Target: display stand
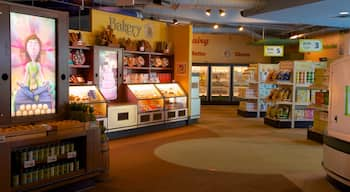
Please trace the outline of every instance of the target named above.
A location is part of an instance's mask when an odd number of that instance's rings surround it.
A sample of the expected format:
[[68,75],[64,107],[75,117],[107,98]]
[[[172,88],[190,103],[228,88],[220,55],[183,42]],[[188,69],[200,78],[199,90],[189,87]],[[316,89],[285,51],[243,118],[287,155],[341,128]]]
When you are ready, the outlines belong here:
[[280,63],[280,67],[279,72],[274,80],[270,83],[278,85],[279,90],[273,91],[274,95],[270,95],[268,101],[270,105],[268,109],[266,117],[264,119],[264,123],[271,126],[278,128],[308,128],[312,126],[313,122],[313,110],[306,107],[310,105],[310,90],[307,88],[313,83],[314,75],[314,70],[316,63],[312,62],[302,61],[284,61]]
[[260,64],[250,64],[248,69],[244,72],[241,79],[240,84],[248,83],[248,87],[240,87],[238,93],[237,97],[241,99],[238,110],[238,115],[245,117],[264,117],[266,112],[266,104],[264,100],[270,93],[271,89],[277,87],[274,85],[265,83],[268,74],[273,71],[279,68],[278,64],[264,64],[258,63]]

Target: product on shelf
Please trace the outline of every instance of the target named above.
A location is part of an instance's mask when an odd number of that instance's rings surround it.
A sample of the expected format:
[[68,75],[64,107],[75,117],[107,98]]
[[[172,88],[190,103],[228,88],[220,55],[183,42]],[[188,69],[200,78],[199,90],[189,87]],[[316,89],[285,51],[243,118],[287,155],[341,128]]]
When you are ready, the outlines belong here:
[[266,116],[273,119],[289,119],[290,115],[291,114],[289,114],[291,110],[290,111],[290,106],[282,105],[277,105],[273,106],[270,106],[268,107],[266,112]]
[[307,104],[310,103],[310,90],[306,89],[302,89],[300,88],[296,90],[296,103],[303,103]]
[[269,95],[266,99],[273,102],[282,101],[291,101],[292,99],[292,92],[291,88],[278,88],[276,89],[272,89],[270,94]]
[[255,111],[257,110],[257,106],[256,102],[241,101],[239,104],[239,109],[243,111]]

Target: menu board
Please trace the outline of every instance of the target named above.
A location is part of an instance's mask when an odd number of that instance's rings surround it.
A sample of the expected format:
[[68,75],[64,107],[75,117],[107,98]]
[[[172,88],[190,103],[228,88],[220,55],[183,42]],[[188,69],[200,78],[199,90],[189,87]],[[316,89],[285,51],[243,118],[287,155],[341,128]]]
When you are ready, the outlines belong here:
[[41,115],[55,113],[56,91],[56,20],[51,18],[47,18],[12,12],[10,14],[11,53],[11,117],[21,116]]

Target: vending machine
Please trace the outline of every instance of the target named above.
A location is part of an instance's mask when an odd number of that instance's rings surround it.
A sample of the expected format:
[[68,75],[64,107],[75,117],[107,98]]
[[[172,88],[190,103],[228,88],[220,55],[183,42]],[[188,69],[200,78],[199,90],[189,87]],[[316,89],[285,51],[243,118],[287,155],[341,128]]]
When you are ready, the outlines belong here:
[[325,132],[324,143],[324,150],[323,165],[330,179],[336,183],[341,183],[350,186],[350,126],[349,128],[350,120],[350,78],[349,74],[350,70],[348,66],[350,62],[350,56],[345,56],[330,64],[330,101],[329,106],[328,127]]

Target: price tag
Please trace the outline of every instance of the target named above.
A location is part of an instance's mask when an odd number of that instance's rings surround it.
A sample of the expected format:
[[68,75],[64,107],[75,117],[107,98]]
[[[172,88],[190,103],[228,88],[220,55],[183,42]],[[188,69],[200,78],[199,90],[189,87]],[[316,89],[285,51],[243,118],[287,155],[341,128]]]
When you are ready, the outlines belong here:
[[47,163],[57,162],[55,161],[57,161],[57,156],[55,155],[51,156],[48,156],[47,159]]
[[0,143],[2,143],[6,142],[6,137],[4,136],[0,136]]
[[24,168],[28,168],[36,166],[35,165],[35,160],[31,160],[29,161],[24,161]]
[[76,151],[72,151],[74,152],[69,152],[67,153],[67,157],[68,159],[72,158],[76,158],[77,154]]

